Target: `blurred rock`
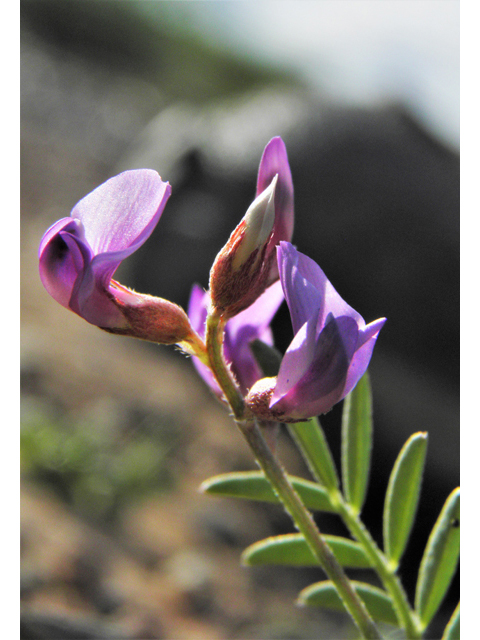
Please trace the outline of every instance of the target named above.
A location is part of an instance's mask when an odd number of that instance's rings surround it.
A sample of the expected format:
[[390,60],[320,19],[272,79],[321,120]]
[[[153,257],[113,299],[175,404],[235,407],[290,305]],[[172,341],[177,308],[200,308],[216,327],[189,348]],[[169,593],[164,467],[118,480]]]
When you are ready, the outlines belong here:
[[133,639],[133,637],[125,635],[117,629],[86,618],[74,619],[63,616],[52,615],[29,612],[21,614],[20,627],[20,636],[21,640],[124,640]]
[[[127,277],[135,288],[168,297],[186,306],[193,281],[207,287],[209,269],[215,256],[253,198],[258,164],[264,145],[274,135],[281,134],[287,145],[295,186],[296,225],[293,239],[298,248],[319,262],[343,297],[369,321],[384,315],[388,320],[371,366],[375,378],[377,361],[383,393],[374,395],[388,419],[404,389],[407,395],[401,400],[409,423],[394,444],[396,450],[414,428],[431,430],[432,439],[445,438],[448,463],[436,461],[453,485],[459,464],[455,462],[458,429],[459,241],[459,157],[427,134],[401,105],[386,105],[375,110],[350,109],[316,101],[306,95],[271,89],[201,109],[180,105],[164,110],[151,122],[117,169],[152,166],[173,184],[173,194],[152,239],[134,256]],[[286,348],[292,336],[286,312],[276,322],[279,346]],[[388,375],[396,379],[389,386]]]

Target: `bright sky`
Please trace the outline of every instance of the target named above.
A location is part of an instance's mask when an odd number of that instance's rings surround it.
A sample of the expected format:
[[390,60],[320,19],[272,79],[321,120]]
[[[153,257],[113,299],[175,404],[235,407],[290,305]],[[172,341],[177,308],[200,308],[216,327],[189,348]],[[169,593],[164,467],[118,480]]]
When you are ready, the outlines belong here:
[[400,98],[409,105],[431,130],[455,147],[459,146],[460,6],[458,0],[236,0],[203,1],[161,3],[172,17],[182,13],[191,28],[208,35],[209,39],[253,57],[276,62],[298,70],[316,86],[337,100],[367,104],[388,98]]

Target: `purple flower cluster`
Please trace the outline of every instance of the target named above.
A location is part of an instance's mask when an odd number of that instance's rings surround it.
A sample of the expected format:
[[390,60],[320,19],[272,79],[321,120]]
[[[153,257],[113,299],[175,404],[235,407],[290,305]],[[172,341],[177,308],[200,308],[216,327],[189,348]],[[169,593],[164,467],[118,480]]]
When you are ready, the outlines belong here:
[[[224,325],[224,356],[251,411],[267,421],[297,421],[325,412],[347,395],[367,369],[378,334],[386,319],[380,319],[366,325],[362,317],[341,298],[318,265],[291,245],[294,216],[292,178],[284,143],[278,136],[268,143],[261,158],[255,199],[212,266],[209,292],[204,292],[197,284],[193,288],[187,316],[181,308],[168,301],[132,291],[112,279],[120,263],[140,247],[152,233],[171,194],[171,187],[153,170],[127,171],[105,182],[79,202],[68,217],[60,219],[43,235],[39,251],[40,278],[48,293],[58,302],[91,323],[109,331],[166,344],[176,343],[193,355],[196,369],[218,397],[222,394],[211,369],[204,343],[206,319],[209,313],[216,313]],[[249,345],[256,339],[273,346],[270,323],[284,297],[291,315],[294,337],[282,360],[278,377],[265,379]]]

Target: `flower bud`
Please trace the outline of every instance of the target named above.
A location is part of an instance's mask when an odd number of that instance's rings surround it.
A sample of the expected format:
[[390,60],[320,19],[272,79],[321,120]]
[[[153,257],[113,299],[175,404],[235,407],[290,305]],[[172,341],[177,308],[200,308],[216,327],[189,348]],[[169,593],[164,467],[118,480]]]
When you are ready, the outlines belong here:
[[252,253],[257,249],[265,245],[271,234],[273,229],[275,218],[274,196],[278,175],[276,175],[269,186],[255,199],[248,209],[243,220],[245,224],[243,235],[233,255],[232,268],[235,273],[249,258]]
[[278,178],[277,174],[268,187],[253,201],[242,220],[232,233],[227,243],[217,256],[210,272],[210,290],[213,307],[227,319],[237,314],[252,304],[266,288],[271,264],[274,259],[274,251],[269,245],[275,221],[275,189]]

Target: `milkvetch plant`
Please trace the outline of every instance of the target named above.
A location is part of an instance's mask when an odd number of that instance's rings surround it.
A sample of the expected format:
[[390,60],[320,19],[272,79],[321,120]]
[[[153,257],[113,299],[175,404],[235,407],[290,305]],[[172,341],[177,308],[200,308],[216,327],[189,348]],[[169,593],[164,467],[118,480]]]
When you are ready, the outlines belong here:
[[[191,357],[198,372],[217,398],[227,405],[238,428],[254,454],[260,471],[221,474],[202,483],[204,493],[283,504],[298,532],[259,541],[243,551],[244,564],[318,565],[328,578],[304,588],[298,599],[299,604],[348,611],[362,638],[382,638],[379,622],[403,629],[406,638],[420,639],[440,606],[456,570],[459,554],[459,489],[452,491],[433,529],[420,566],[414,604],[410,603],[397,574],[417,513],[427,445],[427,433],[413,433],[398,455],[387,487],[383,518],[383,548],[374,540],[359,517],[368,489],[373,425],[371,391],[367,369],[385,317],[368,323],[342,299],[318,264],[291,245],[294,222],[293,183],[285,145],[278,136],[268,143],[260,161],[255,199],[213,263],[208,292],[194,284],[187,312],[170,301],[133,291],[112,279],[119,264],[149,239],[170,197],[171,187],[153,170],[127,171],[110,179],[80,201],[68,216],[53,224],[42,237],[39,252],[40,277],[48,293],[60,304],[105,331],[164,344],[175,344]],[[274,437],[280,423],[289,430],[313,477],[305,479],[288,475],[276,455]],[[341,474],[337,471],[318,417],[343,399]],[[283,356],[275,348],[270,323],[284,298],[291,314],[293,340]],[[351,538],[322,534],[312,515],[316,511],[337,514],[350,532]],[[376,573],[382,587],[348,579],[348,568],[364,568]],[[458,606],[444,632],[445,640],[459,637],[459,610]]]

